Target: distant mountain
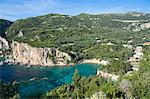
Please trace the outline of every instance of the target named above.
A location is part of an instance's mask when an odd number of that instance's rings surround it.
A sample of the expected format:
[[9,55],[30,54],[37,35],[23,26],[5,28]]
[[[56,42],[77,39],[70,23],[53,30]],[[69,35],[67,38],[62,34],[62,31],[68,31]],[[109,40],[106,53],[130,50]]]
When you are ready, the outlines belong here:
[[0,19],[0,35],[1,37],[5,37],[5,33],[6,29],[14,22],[7,21],[9,20]]
[[145,16],[143,15],[148,15],[148,13],[139,12],[131,11],[126,13],[127,14],[129,14],[133,16],[143,16],[141,15]]

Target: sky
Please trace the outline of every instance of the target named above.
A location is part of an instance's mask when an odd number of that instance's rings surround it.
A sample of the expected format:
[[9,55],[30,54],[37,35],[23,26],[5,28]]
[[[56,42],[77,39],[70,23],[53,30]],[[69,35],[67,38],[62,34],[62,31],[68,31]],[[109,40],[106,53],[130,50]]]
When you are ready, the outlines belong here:
[[140,12],[150,13],[150,0],[0,0],[0,19],[6,19],[12,21],[14,21],[18,19],[22,19],[30,17],[38,16],[53,13],[57,13],[71,15],[77,15],[81,13],[97,14],[106,13],[123,13],[131,11],[135,11]]

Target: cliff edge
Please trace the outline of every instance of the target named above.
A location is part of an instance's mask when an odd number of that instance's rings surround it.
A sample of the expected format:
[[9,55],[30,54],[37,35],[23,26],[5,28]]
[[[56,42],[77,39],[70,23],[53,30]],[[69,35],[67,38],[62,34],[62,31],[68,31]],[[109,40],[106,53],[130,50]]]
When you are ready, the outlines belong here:
[[13,55],[12,54],[15,63],[19,63],[24,64],[32,65],[49,66],[63,66],[68,64],[71,60],[71,58],[67,53],[59,51],[58,49],[54,48],[40,48],[32,47],[29,45],[25,43],[20,43],[13,41],[11,47],[12,47],[12,51]]

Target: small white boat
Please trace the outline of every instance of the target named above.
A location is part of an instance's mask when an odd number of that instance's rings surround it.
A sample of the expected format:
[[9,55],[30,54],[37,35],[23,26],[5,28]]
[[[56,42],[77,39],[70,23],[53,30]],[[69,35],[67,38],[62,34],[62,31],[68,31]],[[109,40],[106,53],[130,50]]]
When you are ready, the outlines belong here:
[[29,65],[25,67],[30,68],[32,67]]
[[46,77],[41,78],[44,80],[45,80],[49,79]]
[[30,81],[32,81],[36,80],[36,78],[31,78]]
[[2,61],[1,60],[0,65],[4,65],[4,62]]

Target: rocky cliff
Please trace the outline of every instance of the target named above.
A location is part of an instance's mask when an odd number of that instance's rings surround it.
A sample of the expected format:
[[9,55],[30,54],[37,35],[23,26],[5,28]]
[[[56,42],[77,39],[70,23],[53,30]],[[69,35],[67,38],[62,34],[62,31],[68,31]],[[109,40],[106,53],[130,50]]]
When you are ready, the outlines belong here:
[[127,30],[137,31],[146,30],[150,29],[150,22],[145,23],[141,23],[137,22],[138,23],[133,23],[128,25]]
[[71,58],[67,53],[59,51],[58,49],[54,48],[40,48],[32,47],[29,45],[25,43],[20,43],[13,41],[11,47],[12,47],[13,57],[15,63],[19,63],[33,65],[49,66],[58,66],[67,65],[70,60],[71,62]]
[[3,39],[0,35],[0,49],[6,48],[4,49],[9,49],[9,45],[7,40],[4,38]]

